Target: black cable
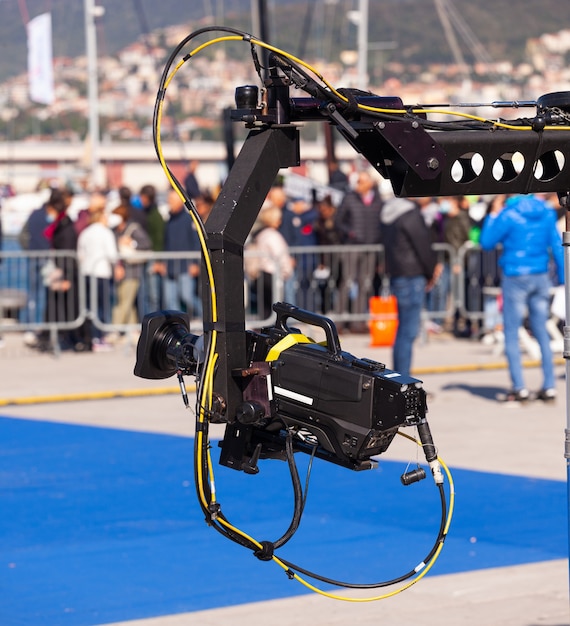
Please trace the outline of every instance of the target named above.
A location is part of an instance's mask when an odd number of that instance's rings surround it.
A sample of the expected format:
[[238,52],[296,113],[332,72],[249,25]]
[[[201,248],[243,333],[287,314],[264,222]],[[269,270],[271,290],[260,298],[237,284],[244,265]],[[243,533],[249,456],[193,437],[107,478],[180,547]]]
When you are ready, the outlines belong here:
[[[228,521],[222,512],[219,503],[214,506],[209,507],[204,504],[203,499],[210,503],[211,499],[211,492],[209,484],[208,449],[209,446],[208,433],[209,428],[207,422],[201,422],[197,416],[196,423],[196,427],[202,430],[202,449],[200,454],[198,437],[195,438],[194,461],[195,485],[199,503],[208,524],[226,538],[250,550],[256,550],[258,546],[246,538],[227,527],[219,523],[218,519]],[[198,476],[200,475],[203,489],[200,493]],[[198,466],[197,459],[202,458],[201,468]]]
[[287,460],[293,485],[294,499],[294,510],[291,522],[287,530],[281,538],[273,542],[274,549],[282,546],[291,539],[297,530],[301,521],[304,504],[303,493],[298,471],[294,456],[293,441],[293,435],[291,431],[287,431],[286,442],[286,450]]
[[281,69],[289,67],[301,76],[305,82],[297,82],[291,75],[290,79],[297,87],[301,88],[314,97],[320,97],[333,103],[339,106],[346,106],[345,102],[335,94],[321,85],[299,65],[295,63],[289,58],[281,56],[277,52],[273,52],[272,57],[278,64]]
[[[385,587],[404,582],[418,573],[417,567],[403,575],[390,580],[376,583],[351,583],[335,580],[315,573],[300,567],[293,563],[279,556],[282,563],[286,565],[291,571],[297,572],[318,581],[335,586],[354,589],[369,589]],[[441,500],[442,516],[438,535],[435,542],[427,556],[422,561],[426,566],[435,555],[441,543],[445,541],[445,529],[447,513],[447,505],[443,485],[437,484]]]

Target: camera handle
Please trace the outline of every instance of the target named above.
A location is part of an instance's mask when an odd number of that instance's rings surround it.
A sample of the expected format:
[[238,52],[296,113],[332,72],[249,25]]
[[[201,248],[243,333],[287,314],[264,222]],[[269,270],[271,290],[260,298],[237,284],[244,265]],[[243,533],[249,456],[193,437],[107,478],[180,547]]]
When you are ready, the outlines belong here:
[[288,303],[280,302],[273,304],[273,309],[277,316],[275,327],[279,330],[288,334],[293,332],[286,323],[289,318],[314,326],[318,326],[324,330],[326,339],[326,347],[332,355],[335,360],[342,360],[342,351],[336,327],[332,320],[326,317],[300,308]]

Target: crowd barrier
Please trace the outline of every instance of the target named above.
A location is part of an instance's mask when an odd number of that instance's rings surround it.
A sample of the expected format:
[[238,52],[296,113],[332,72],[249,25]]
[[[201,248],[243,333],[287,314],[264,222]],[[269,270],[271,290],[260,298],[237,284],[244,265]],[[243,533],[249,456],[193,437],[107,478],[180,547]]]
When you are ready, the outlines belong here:
[[[75,252],[6,250],[0,253],[0,334],[15,331],[47,332],[54,339],[59,331],[80,329],[87,323],[105,333],[136,333],[145,314],[154,310],[171,308],[189,311],[196,329],[201,323],[201,281],[195,274],[199,271],[200,257],[198,252],[160,253],[145,252],[123,260],[129,279],[119,282],[84,277]],[[372,296],[389,294],[389,277],[385,272],[384,249],[379,245],[344,245],[333,246],[296,247],[289,250],[294,260],[294,274],[287,281],[274,274],[270,284],[260,278],[245,282],[246,324],[250,327],[258,327],[271,322],[272,317],[262,305],[264,301],[285,301],[330,317],[341,327],[364,327],[370,319],[369,301]],[[435,244],[434,249],[443,268],[440,280],[426,298],[424,318],[441,324],[457,316],[486,325],[494,323],[493,316],[497,315],[496,299],[499,292],[498,251],[486,252],[469,242],[457,251],[447,244]],[[61,277],[71,277],[68,286]],[[245,255],[260,254],[246,249]]]

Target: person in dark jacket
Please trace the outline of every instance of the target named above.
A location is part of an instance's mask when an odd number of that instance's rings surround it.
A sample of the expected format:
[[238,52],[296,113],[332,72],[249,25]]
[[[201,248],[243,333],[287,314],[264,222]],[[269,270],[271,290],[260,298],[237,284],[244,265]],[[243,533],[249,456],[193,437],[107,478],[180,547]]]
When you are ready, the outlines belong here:
[[[452,246],[456,254],[469,239],[474,223],[469,214],[469,200],[464,196],[453,196],[441,200],[441,205],[447,208],[444,223],[444,241]],[[453,332],[456,337],[468,338],[472,336],[472,324],[469,317],[464,319],[459,311],[455,311],[453,323]],[[470,276],[473,270],[465,272],[463,279],[465,293],[469,300],[466,304],[469,311],[471,303],[469,284]],[[451,270],[452,274],[452,281],[456,281],[463,275],[461,265],[457,259]],[[467,263],[472,262],[472,258],[468,258]]]
[[380,216],[383,204],[377,185],[369,172],[363,170],[358,176],[354,189],[346,194],[338,208],[336,217],[337,223],[344,234],[345,241],[350,244],[371,244],[378,243],[380,239]]
[[499,263],[502,270],[503,318],[505,341],[505,350],[513,389],[506,394],[506,400],[522,402],[529,400],[530,394],[524,383],[518,334],[527,310],[532,332],[540,347],[542,360],[543,388],[536,394],[539,400],[554,401],[556,394],[553,361],[549,334],[546,326],[550,313],[550,288],[549,265],[552,257],[555,262],[559,284],[564,284],[564,259],[561,236],[556,227],[556,212],[542,200],[534,196],[511,196],[503,206],[494,206],[486,218],[481,232],[480,243],[484,250],[491,250],[501,243],[503,248]]
[[[27,282],[29,321],[33,323],[40,323],[45,321],[46,290],[42,278],[42,268],[45,263],[45,259],[31,257],[27,262],[28,266],[28,278]],[[48,224],[47,202],[40,207],[33,210],[28,217],[18,237],[18,241],[22,250],[37,251],[46,251],[50,249],[50,243],[44,234]],[[38,340],[37,336],[29,341],[35,344]],[[49,342],[43,341],[45,346]]]
[[188,164],[187,172],[184,181],[185,188],[187,196],[191,199],[195,199],[201,195],[200,188],[196,175],[196,171],[198,167],[198,160],[191,160]]
[[[376,244],[380,242],[381,223],[380,218],[383,206],[383,201],[380,195],[378,186],[369,171],[361,171],[358,175],[354,188],[345,195],[336,213],[336,221],[343,234],[346,244]],[[349,306],[352,313],[361,314],[367,313],[370,296],[374,295],[376,291],[376,285],[381,281],[378,272],[379,259],[373,254],[364,254],[357,257],[356,263],[347,263],[345,279],[347,285],[350,285]],[[352,328],[358,332],[368,332],[367,325],[357,322]]]
[[[318,264],[313,276],[317,282],[320,298],[320,313],[325,314],[334,308],[336,294],[343,280],[343,264],[341,255],[328,253],[319,255]],[[339,227],[335,219],[336,209],[331,196],[328,195],[318,203],[318,216],[313,225],[313,229],[319,245],[328,246],[341,246],[344,242],[344,234]]]
[[47,202],[40,207],[31,212],[18,237],[19,245],[24,250],[30,250],[34,251],[50,249],[50,243],[45,235],[45,230],[48,225]]
[[[79,316],[78,277],[78,267],[75,255],[77,247],[77,236],[74,224],[67,212],[68,198],[62,190],[54,189],[51,194],[46,208],[48,225],[44,231],[44,235],[50,244],[50,248],[55,251],[68,252],[69,254],[55,257],[52,264],[44,266],[44,283],[47,288],[46,321],[58,323],[74,322]],[[61,349],[72,349],[78,351],[90,350],[90,346],[83,341],[81,328],[72,330],[60,330],[58,336]]]
[[[189,260],[185,258],[168,259],[163,270],[164,276],[164,306],[171,310],[179,310],[183,308],[194,317],[202,317],[202,303],[199,294],[198,280],[200,272],[200,262],[196,260]],[[164,252],[187,252],[200,250],[199,240],[193,219],[187,211],[181,198],[176,191],[172,190],[168,195],[168,202],[170,215],[165,227]]]
[[397,297],[398,328],[393,349],[393,366],[396,371],[405,375],[410,375],[413,343],[419,332],[422,308],[424,303],[426,290],[430,289],[436,281],[440,267],[436,263],[436,256],[432,249],[430,235],[418,204],[403,198],[394,198],[384,205],[381,218],[386,260],[386,268],[390,277],[392,294]]
[[[139,192],[139,196],[142,209],[146,217],[146,229],[152,245],[153,252],[161,252],[164,248],[164,242],[165,222],[158,208],[156,198],[156,190],[153,185],[147,184],[142,187]],[[147,301],[145,305],[147,311],[155,311],[161,309],[162,277],[160,273],[161,269],[161,264],[151,259],[147,265],[148,284],[147,295]]]

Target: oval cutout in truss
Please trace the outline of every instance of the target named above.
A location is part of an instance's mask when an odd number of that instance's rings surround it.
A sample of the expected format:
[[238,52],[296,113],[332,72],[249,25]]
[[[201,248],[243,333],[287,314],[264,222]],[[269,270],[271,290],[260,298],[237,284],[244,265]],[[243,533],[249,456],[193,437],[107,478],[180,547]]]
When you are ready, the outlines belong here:
[[524,168],[525,162],[524,156],[519,152],[512,153],[505,153],[498,158],[493,165],[492,172],[494,179],[500,182],[509,182],[513,180],[521,173]]
[[563,153],[558,150],[553,150],[545,153],[539,158],[535,164],[534,171],[534,175],[537,180],[545,181],[550,181],[560,174],[565,164],[565,158]]
[[481,154],[472,152],[461,155],[452,165],[451,170],[451,176],[454,181],[458,183],[469,183],[476,179],[481,173],[484,167],[484,160]]

